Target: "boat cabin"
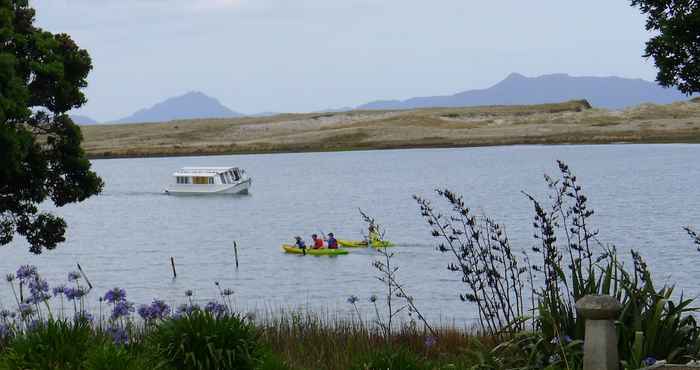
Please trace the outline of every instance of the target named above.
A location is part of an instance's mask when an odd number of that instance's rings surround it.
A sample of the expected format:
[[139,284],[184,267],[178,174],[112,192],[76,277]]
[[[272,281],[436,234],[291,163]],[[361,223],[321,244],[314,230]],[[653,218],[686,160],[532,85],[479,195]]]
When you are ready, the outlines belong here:
[[211,185],[218,184],[236,184],[244,178],[245,171],[236,167],[184,167],[174,174],[177,184]]

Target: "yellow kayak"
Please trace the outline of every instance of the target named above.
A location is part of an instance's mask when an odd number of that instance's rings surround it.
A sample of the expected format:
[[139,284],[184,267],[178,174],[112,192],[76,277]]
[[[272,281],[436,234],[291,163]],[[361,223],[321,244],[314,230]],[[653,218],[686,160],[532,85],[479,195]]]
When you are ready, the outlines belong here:
[[[333,255],[345,255],[349,253],[347,250],[341,249],[327,249],[329,248],[316,249],[306,248],[306,254],[309,255],[319,256],[326,255],[332,256]],[[302,249],[295,246],[289,245],[283,245],[282,248],[284,252],[294,254],[303,254]]]
[[[339,245],[348,248],[368,248],[368,242],[363,240],[364,241],[341,240],[339,238],[338,243]],[[388,241],[377,241],[372,243],[373,248],[380,248],[391,247],[395,245]]]

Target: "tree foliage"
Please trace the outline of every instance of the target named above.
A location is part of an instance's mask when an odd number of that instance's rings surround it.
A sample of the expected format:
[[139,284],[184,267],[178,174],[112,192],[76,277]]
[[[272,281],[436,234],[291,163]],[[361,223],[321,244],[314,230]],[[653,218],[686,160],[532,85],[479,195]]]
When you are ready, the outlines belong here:
[[16,234],[24,235],[30,244],[30,251],[39,255],[43,249],[54,249],[64,238],[66,223],[59,217],[39,210],[39,204],[49,199],[57,206],[81,201],[101,191],[104,182],[90,169],[90,164],[80,146],[82,137],[80,129],[65,112],[83,105],[87,99],[81,91],[87,84],[86,78],[93,65],[89,54],[78,46],[68,34],[53,34],[34,26],[35,10],[30,7],[27,0],[0,0],[0,246],[9,244]]
[[681,91],[688,94],[700,91],[700,0],[631,0],[632,5],[638,7],[647,16],[646,29],[657,34],[647,42],[644,57],[653,57],[658,70],[657,80],[661,85],[666,87],[675,86]]

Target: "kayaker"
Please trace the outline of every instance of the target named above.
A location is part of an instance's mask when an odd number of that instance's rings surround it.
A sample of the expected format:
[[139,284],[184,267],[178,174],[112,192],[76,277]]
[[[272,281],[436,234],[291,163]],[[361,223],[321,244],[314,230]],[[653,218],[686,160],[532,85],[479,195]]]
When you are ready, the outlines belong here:
[[368,230],[368,237],[369,245],[375,244],[379,242],[381,240],[380,235],[375,225],[374,224],[370,224]]
[[306,246],[305,242],[304,242],[300,236],[296,236],[295,238],[296,242],[295,241],[295,246],[305,252]]
[[312,237],[312,239],[314,243],[313,249],[322,249],[323,247],[323,240],[320,238],[318,238],[317,234],[313,234]]
[[338,243],[336,239],[335,240],[334,235],[333,233],[329,233],[328,235],[327,244],[329,249],[338,249]]

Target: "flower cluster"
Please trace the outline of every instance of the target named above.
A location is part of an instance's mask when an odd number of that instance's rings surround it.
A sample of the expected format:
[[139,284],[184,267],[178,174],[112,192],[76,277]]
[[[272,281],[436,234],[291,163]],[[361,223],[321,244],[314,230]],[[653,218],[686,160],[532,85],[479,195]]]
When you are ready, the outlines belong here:
[[114,343],[119,345],[123,345],[128,344],[129,340],[128,332],[125,328],[118,326],[111,326],[106,329],[106,333],[107,333],[111,336]]
[[73,282],[77,282],[81,277],[81,273],[76,271],[73,271],[68,273],[68,281]]
[[170,315],[171,309],[164,301],[155,299],[150,305],[141,305],[138,310],[138,314],[147,322],[166,318]]
[[118,288],[116,287],[106,292],[104,296],[104,300],[112,304],[123,301],[126,299],[126,293],[124,289]]
[[26,281],[37,275],[38,271],[36,266],[30,265],[23,265],[17,270],[16,274],[16,278],[20,280],[21,281]]
[[205,308],[205,312],[206,312],[213,315],[217,317],[221,317],[228,313],[228,308],[227,306],[222,304],[215,301],[211,301],[206,304]]
[[49,292],[50,290],[47,281],[41,278],[36,273],[28,280],[27,285],[30,291],[30,296],[26,298],[27,303],[37,304],[45,301],[51,298]]
[[79,300],[83,298],[88,292],[85,288],[81,287],[68,287],[64,288],[63,292],[66,298],[70,301]]

